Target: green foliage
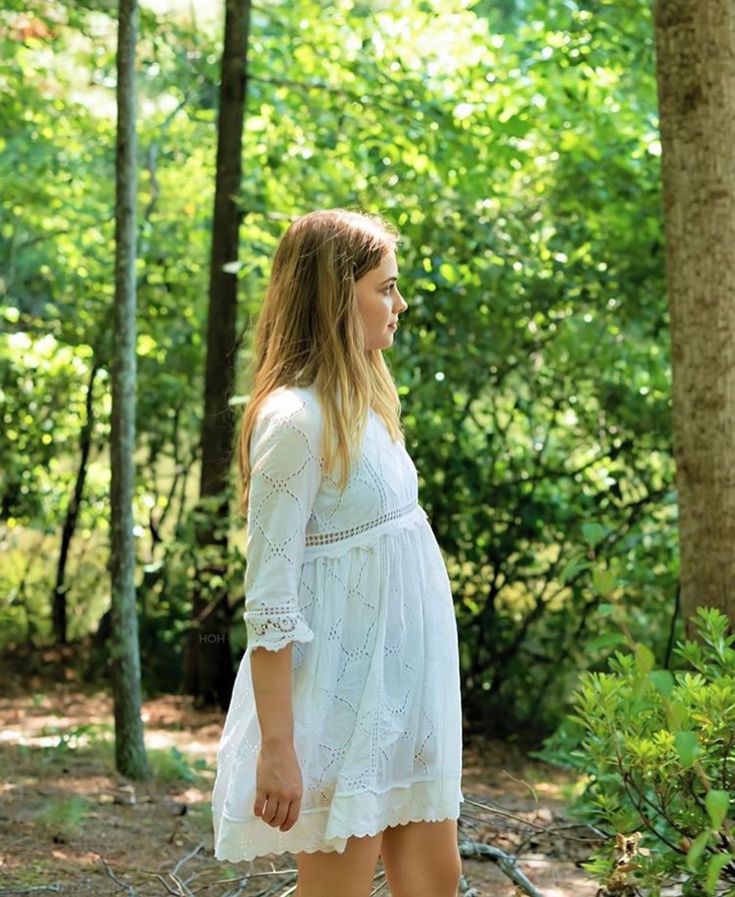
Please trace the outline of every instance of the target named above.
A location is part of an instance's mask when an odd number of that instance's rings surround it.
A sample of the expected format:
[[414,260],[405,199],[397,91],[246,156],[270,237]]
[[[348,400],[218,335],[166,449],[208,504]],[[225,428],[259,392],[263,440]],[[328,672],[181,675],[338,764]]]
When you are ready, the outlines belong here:
[[200,781],[204,771],[208,769],[205,759],[201,758],[192,761],[182,752],[174,746],[168,750],[158,749],[147,749],[147,757],[154,777],[161,782],[169,784],[184,782],[192,783]]
[[64,757],[67,753],[89,745],[99,746],[106,744],[113,733],[113,728],[110,723],[94,722],[77,724],[71,727],[67,726],[47,726],[42,729],[40,734],[44,736],[53,736],[57,738],[57,742],[48,748],[44,748],[44,754],[47,759]]
[[[728,619],[716,609],[700,608],[692,621],[696,638],[678,643],[675,653],[681,667],[675,670],[655,669],[653,654],[645,644],[629,639],[631,653],[616,652],[606,672],[587,672],[573,696],[573,713],[547,743],[542,758],[572,766],[588,775],[587,787],[575,806],[581,817],[621,834],[642,830],[651,855],[642,857],[634,876],[636,885],[657,896],[668,882],[681,881],[684,894],[713,894],[724,888],[735,891],[735,828],[733,824],[735,712],[735,635],[730,634]],[[610,843],[593,859],[590,869],[605,882],[615,869]]]
[[90,801],[81,795],[74,795],[67,798],[56,799],[47,803],[39,813],[37,818],[39,822],[50,827],[63,836],[68,836],[76,832],[82,823],[90,807]]
[[[466,710],[479,726],[547,732],[558,720],[580,668],[599,669],[620,640],[604,610],[617,601],[636,606],[628,621],[634,638],[650,632],[655,656],[665,652],[677,572],[668,354],[651,18],[648,0],[474,3],[431,0],[417,4],[338,2],[280,1],[253,8],[243,166],[239,330],[245,335],[259,307],[275,243],[292,217],[319,206],[356,206],[383,213],[401,229],[400,276],[410,309],[389,360],[400,386],[408,446],[420,474],[420,494],[446,558],[456,598]],[[0,254],[0,393],[5,423],[0,448],[0,624],[5,642],[47,643],[61,527],[72,502],[85,427],[91,427],[91,451],[65,578],[72,640],[93,632],[109,606],[108,546],[114,93],[114,7],[98,4],[13,3],[0,18]],[[234,654],[242,648],[242,532],[237,521],[226,534],[231,546],[216,557],[199,557],[195,534],[215,132],[219,38],[208,23],[144,12],[140,46],[137,482],[135,508],[142,665],[147,689],[176,687],[191,609],[193,573],[213,569],[208,598],[228,591]],[[100,644],[95,669],[105,669],[105,643]]]

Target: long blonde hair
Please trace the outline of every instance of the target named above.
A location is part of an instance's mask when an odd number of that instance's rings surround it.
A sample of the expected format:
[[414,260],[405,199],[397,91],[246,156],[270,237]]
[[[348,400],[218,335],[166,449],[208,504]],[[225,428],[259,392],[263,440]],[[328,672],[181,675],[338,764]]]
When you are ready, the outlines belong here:
[[323,413],[322,450],[325,472],[331,472],[338,459],[340,464],[339,489],[344,489],[348,481],[354,447],[361,444],[370,407],[382,418],[394,441],[406,442],[400,423],[401,406],[396,386],[381,349],[367,351],[355,293],[355,282],[379,265],[384,255],[399,243],[398,230],[379,216],[339,208],[312,212],[296,219],[283,234],[275,253],[265,299],[254,330],[251,367],[245,379],[252,384],[249,400],[240,422],[238,453],[242,487],[239,512],[247,518],[250,477],[250,440],[259,410],[270,392],[281,386],[306,386],[314,383]]

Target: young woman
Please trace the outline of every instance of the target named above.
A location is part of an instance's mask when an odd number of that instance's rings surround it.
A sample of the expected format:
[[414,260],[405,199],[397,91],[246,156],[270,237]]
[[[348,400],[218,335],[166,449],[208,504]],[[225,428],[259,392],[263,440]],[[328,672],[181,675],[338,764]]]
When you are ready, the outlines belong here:
[[392,346],[400,314],[408,307],[397,286],[396,229],[376,216],[337,209],[308,213],[291,224],[277,247],[265,300],[255,332],[253,387],[240,429],[242,508],[248,519],[244,613],[248,637],[219,746],[217,775],[212,798],[216,858],[233,862],[290,851],[299,866],[295,897],[368,897],[380,855],[392,897],[456,897],[461,868],[456,829],[461,800],[462,742],[457,630],[447,570],[426,514],[418,502],[418,473],[404,446],[398,392],[382,352]]

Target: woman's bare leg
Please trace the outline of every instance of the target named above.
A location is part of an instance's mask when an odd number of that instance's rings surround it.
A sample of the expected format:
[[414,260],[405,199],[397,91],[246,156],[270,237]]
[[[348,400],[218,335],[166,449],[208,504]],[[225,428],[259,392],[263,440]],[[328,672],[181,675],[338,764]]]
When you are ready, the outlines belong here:
[[436,822],[421,821],[386,828],[383,833],[381,849],[381,855],[392,897],[456,897],[462,868],[457,841],[457,819],[450,819]]
[[372,886],[381,845],[381,834],[373,836],[348,838],[346,847],[342,853],[332,852],[296,853],[298,873],[297,878],[297,888],[293,897],[369,897]]

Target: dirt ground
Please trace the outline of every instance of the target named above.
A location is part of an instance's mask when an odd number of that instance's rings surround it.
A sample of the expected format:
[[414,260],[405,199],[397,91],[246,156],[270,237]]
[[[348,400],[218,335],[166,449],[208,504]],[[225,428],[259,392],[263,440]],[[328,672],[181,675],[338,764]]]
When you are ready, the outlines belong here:
[[[290,854],[239,864],[217,862],[212,851],[210,796],[223,713],[197,711],[187,697],[168,695],[144,702],[145,741],[154,775],[145,783],[126,782],[113,771],[112,704],[109,694],[60,675],[10,675],[2,663],[3,697],[0,701],[0,895],[59,893],[76,897],[101,897],[123,893],[132,897],[203,894],[209,897],[286,897],[294,892],[295,862]],[[491,740],[465,739],[462,815],[459,824],[459,840],[491,845],[520,856],[518,866],[544,897],[594,897],[598,887],[578,865],[597,846],[588,830],[566,827],[565,804],[576,782],[563,772],[527,758],[514,746]],[[478,897],[513,897],[520,892],[492,860],[463,859],[466,894]],[[390,897],[381,863],[376,872],[374,893]]]

